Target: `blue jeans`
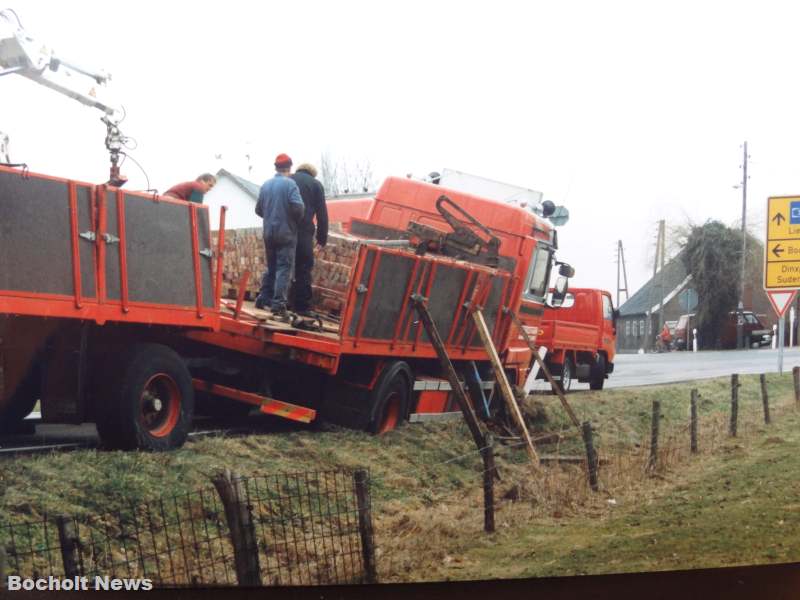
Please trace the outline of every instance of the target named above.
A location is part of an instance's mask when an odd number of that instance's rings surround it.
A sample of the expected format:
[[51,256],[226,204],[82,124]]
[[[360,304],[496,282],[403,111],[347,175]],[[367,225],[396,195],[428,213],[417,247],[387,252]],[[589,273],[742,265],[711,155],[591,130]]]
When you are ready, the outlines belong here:
[[279,245],[272,244],[269,240],[265,239],[265,249],[267,260],[267,270],[262,277],[261,286],[258,297],[263,303],[269,305],[274,312],[285,309],[287,305],[288,290],[294,267],[294,263],[296,242]]

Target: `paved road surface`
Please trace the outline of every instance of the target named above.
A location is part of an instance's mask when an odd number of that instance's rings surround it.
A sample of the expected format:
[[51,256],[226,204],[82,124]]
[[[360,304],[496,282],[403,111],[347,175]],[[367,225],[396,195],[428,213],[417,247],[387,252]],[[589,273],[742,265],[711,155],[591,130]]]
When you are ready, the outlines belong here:
[[[746,374],[753,374],[778,372],[778,351],[769,349],[747,350],[705,351],[694,353],[688,352],[674,352],[658,354],[619,354],[615,360],[615,370],[606,382],[607,387],[626,387],[651,384],[676,382],[727,376],[733,373]],[[800,364],[800,348],[784,349],[783,373],[791,372],[792,367]],[[588,384],[577,384],[576,389],[588,389]]]

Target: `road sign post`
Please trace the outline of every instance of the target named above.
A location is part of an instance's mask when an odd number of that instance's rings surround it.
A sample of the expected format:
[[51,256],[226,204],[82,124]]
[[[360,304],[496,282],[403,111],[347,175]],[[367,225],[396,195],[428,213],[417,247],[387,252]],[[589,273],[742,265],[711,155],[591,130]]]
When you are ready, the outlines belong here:
[[782,314],[779,319],[778,329],[778,370],[779,374],[783,375],[783,361],[784,339],[784,323],[785,319]]
[[784,316],[794,299],[800,286],[800,196],[795,197],[770,197],[767,201],[767,231],[764,258],[764,287],[779,319],[778,328],[778,370],[782,373],[785,323]]

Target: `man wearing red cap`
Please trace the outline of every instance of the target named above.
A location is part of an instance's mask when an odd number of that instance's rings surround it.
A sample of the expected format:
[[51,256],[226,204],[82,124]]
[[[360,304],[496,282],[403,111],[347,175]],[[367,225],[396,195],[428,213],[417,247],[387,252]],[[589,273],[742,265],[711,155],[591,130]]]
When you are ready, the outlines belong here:
[[294,265],[298,225],[302,219],[305,208],[297,184],[289,177],[292,164],[291,158],[285,154],[279,154],[275,160],[276,175],[262,184],[255,210],[256,214],[263,218],[263,235],[267,259],[267,270],[262,278],[261,288],[256,301],[256,308],[262,308],[269,305],[274,317],[288,321],[287,304],[288,289]]

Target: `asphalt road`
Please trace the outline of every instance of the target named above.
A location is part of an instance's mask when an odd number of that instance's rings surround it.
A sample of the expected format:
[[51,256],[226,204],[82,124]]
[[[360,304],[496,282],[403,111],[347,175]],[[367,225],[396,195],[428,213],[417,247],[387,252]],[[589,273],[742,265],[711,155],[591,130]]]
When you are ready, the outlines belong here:
[[[678,352],[646,354],[618,354],[615,359],[615,370],[606,382],[606,387],[625,387],[705,379],[729,375],[733,373],[746,374],[773,373],[778,371],[778,351],[770,349],[750,349],[742,350],[687,352]],[[792,366],[800,366],[800,348],[796,347],[784,350],[783,373],[791,372]],[[588,389],[588,384],[576,384],[573,389]]]

